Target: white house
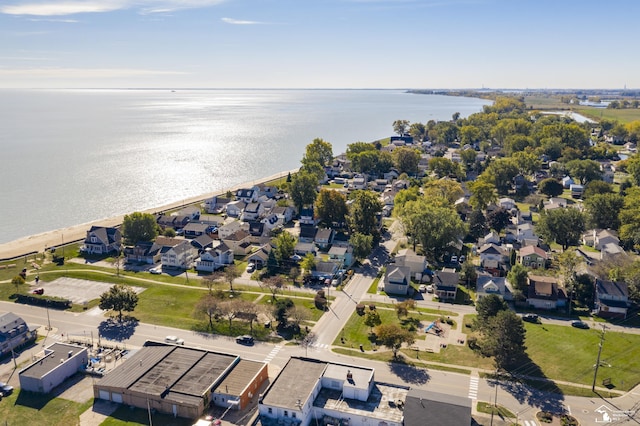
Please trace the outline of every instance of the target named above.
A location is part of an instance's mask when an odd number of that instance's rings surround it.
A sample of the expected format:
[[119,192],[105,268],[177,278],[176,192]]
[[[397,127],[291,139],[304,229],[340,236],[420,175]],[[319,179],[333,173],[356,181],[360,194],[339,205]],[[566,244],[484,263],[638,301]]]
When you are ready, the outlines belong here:
[[239,200],[235,200],[237,201],[230,202],[226,205],[225,210],[228,216],[235,217],[240,217],[246,205],[245,201]]
[[239,218],[243,221],[251,221],[258,220],[262,216],[264,212],[264,208],[262,204],[257,202],[253,203],[250,203],[245,206]]
[[409,267],[401,266],[389,265],[384,276],[384,291],[388,294],[394,294],[405,295],[409,294],[411,271]]
[[214,248],[207,248],[196,260],[195,269],[200,272],[212,272],[229,264],[233,264],[234,260],[233,251],[224,244],[220,244]]
[[161,253],[161,262],[163,267],[185,269],[189,269],[198,253],[196,248],[192,246],[188,240],[181,240],[178,244],[171,246],[163,246],[160,251]]
[[249,224],[247,222],[243,222],[236,220],[232,221],[223,225],[218,228],[218,236],[221,240],[226,238],[230,235],[242,229],[248,232],[249,228]]
[[403,249],[399,250],[395,258],[395,264],[398,266],[404,266],[409,268],[413,278],[419,281],[422,279],[424,273],[427,268],[427,261],[425,256],[419,255],[415,253],[412,249]]

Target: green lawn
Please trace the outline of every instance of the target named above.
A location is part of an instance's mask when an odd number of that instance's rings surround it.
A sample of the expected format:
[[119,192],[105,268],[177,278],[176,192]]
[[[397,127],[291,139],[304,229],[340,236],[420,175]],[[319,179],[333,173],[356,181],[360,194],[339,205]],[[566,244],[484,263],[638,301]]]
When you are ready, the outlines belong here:
[[[547,378],[588,385],[592,385],[593,375],[593,366],[596,361],[601,330],[590,329],[584,330],[566,326],[533,324],[525,323],[527,333],[526,338],[527,354]],[[640,346],[640,335],[606,331],[601,357],[602,365],[599,369],[596,384],[600,387],[604,378],[610,378],[616,389],[621,390],[628,390],[640,382],[640,359],[637,355],[637,351]]]
[[596,120],[607,119],[616,120],[624,124],[636,120],[640,120],[640,109],[617,109],[597,108],[593,108],[577,106],[573,108],[574,111],[589,118]]
[[87,402],[82,404],[60,398],[53,398],[49,396],[23,391],[16,389],[13,394],[4,398],[0,403],[0,417],[2,424],[13,425],[74,425],[79,423],[79,418],[80,414],[91,407],[93,400]]

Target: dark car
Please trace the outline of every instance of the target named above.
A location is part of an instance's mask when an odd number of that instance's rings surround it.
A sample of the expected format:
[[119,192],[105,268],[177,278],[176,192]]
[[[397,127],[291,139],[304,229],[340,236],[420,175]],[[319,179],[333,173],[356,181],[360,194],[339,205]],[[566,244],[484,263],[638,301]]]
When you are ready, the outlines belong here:
[[253,345],[254,341],[254,339],[252,336],[246,335],[242,335],[244,336],[240,336],[236,337],[236,342],[240,344],[249,345]]
[[41,295],[44,293],[44,289],[42,288],[37,288],[32,291],[32,294]]
[[13,386],[11,386],[5,383],[1,382],[0,383],[0,394],[1,392],[2,396],[6,396],[10,395],[13,391],[14,390]]
[[571,326],[576,328],[585,329],[589,329],[589,325],[582,321],[576,320],[571,322]]
[[524,316],[522,317],[523,321],[525,321],[533,323],[537,323],[539,322],[539,318],[537,314],[530,313],[522,315]]

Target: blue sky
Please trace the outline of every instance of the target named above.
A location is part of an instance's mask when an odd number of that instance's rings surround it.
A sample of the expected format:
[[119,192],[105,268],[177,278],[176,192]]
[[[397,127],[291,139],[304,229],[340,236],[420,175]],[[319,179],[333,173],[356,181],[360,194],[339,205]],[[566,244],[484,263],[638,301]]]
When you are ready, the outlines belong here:
[[108,88],[131,87],[218,88],[620,88],[640,88],[640,57],[637,44],[640,0],[190,0],[0,0],[0,88]]

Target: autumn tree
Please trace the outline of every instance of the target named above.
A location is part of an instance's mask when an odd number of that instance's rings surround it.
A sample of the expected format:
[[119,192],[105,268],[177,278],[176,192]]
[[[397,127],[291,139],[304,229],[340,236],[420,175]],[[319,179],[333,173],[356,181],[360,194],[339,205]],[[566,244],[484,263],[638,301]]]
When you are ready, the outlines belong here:
[[407,299],[407,300],[400,302],[396,303],[395,305],[396,313],[398,317],[399,318],[403,317],[407,317],[409,313],[409,311],[415,308],[415,300],[411,299]]
[[209,295],[213,295],[213,289],[217,283],[218,284],[224,277],[224,273],[218,271],[214,272],[210,275],[202,278],[202,283],[208,290]]
[[222,302],[220,299],[215,297],[210,294],[207,294],[200,299],[197,303],[194,309],[194,315],[196,318],[205,317],[208,319],[210,329],[213,329],[213,319],[217,317],[221,313],[220,306]]
[[223,273],[225,279],[230,286],[230,290],[233,294],[233,284],[235,279],[241,276],[241,272],[234,263],[230,265],[226,266]]

